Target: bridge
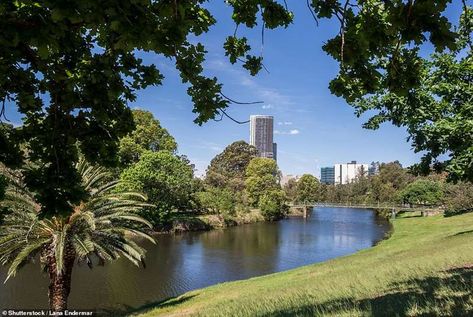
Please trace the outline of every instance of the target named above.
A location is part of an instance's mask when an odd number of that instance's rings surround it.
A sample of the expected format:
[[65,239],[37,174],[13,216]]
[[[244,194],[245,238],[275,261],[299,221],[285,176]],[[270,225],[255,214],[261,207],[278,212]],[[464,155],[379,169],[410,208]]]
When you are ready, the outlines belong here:
[[415,212],[420,211],[422,216],[429,216],[438,214],[444,212],[440,207],[428,206],[397,205],[393,204],[364,204],[342,203],[310,202],[305,202],[303,203],[289,204],[290,210],[298,212],[305,218],[309,215],[309,210],[315,207],[322,207],[345,208],[354,208],[373,209],[377,209],[390,210],[392,218],[394,218],[401,211]]

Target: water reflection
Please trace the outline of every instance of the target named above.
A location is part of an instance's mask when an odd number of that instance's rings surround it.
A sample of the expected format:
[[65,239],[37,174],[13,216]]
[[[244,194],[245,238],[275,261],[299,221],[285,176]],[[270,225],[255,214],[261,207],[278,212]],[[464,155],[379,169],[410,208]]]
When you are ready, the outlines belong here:
[[[70,307],[81,309],[95,308],[122,309],[126,307],[136,307],[177,295],[189,290],[231,280],[242,279],[292,268],[348,254],[370,246],[382,239],[389,227],[386,221],[375,216],[373,212],[361,209],[321,208],[314,211],[309,219],[290,219],[274,223],[262,223],[231,228],[224,230],[176,235],[159,235],[157,246],[147,245],[147,269],[139,269],[123,259],[103,267],[97,267],[90,271],[86,266],[75,268],[73,274],[73,288],[70,299]],[[40,272],[39,265],[27,265],[16,277],[0,287],[0,308],[44,308],[47,304],[47,278]],[[0,278],[5,279],[5,268],[0,270]]]

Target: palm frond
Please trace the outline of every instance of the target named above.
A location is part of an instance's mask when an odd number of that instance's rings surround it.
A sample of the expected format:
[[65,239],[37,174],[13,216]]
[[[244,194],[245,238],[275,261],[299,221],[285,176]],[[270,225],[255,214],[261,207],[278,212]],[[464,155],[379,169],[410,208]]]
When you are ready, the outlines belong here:
[[20,251],[12,262],[9,268],[7,277],[4,283],[6,283],[10,277],[16,276],[17,270],[24,262],[26,262],[33,252],[34,251],[42,247],[46,241],[45,239],[41,239],[34,242],[36,243],[31,243],[27,245]]
[[90,268],[92,264],[91,256],[97,256],[102,264],[106,261],[116,260],[120,255],[126,258],[136,265],[143,264],[145,250],[133,241],[135,237],[145,239],[154,243],[155,239],[146,233],[146,228],[151,228],[151,224],[139,215],[140,211],[152,205],[146,203],[146,196],[136,192],[115,192],[118,181],[110,181],[110,174],[103,168],[90,165],[84,160],[79,161],[77,168],[82,178],[82,185],[89,193],[88,198],[80,204],[74,207],[74,212],[67,218],[56,217],[42,219],[38,217],[39,204],[34,200],[34,195],[25,190],[20,173],[9,172],[10,180],[2,206],[7,206],[12,212],[4,217],[3,223],[0,227],[0,264],[10,264],[7,280],[15,275],[19,268],[38,252],[42,250],[48,250],[48,256],[42,257],[42,261],[51,261],[52,256],[55,263],[57,273],[61,274],[65,268],[65,257],[71,252],[80,261],[86,261]]

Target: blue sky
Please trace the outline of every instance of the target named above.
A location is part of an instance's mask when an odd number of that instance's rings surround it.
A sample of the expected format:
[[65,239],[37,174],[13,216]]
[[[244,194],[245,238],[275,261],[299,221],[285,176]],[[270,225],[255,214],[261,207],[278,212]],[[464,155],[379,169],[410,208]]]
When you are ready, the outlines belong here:
[[[284,174],[320,173],[320,167],[353,160],[365,163],[376,161],[386,162],[396,160],[407,166],[417,162],[420,155],[414,154],[406,140],[407,136],[405,130],[386,124],[376,131],[366,130],[361,127],[366,118],[356,118],[351,107],[346,104],[343,99],[331,95],[327,84],[338,72],[338,65],[322,51],[321,45],[338,32],[338,24],[334,21],[322,20],[317,28],[308,10],[305,1],[287,0],[289,7],[295,14],[295,22],[288,29],[266,30],[263,50],[264,62],[270,73],[263,71],[254,78],[238,65],[231,65],[224,55],[222,44],[226,37],[234,32],[230,9],[221,1],[211,1],[207,6],[219,22],[209,32],[196,39],[207,47],[206,74],[218,77],[224,85],[223,92],[229,97],[243,102],[264,101],[263,105],[232,105],[227,112],[238,120],[247,120],[251,114],[264,114],[273,115],[275,119],[275,140],[278,144],[278,165]],[[130,107],[150,110],[161,123],[177,139],[179,153],[186,155],[196,166],[198,175],[203,174],[211,159],[229,144],[238,140],[249,141],[249,124],[239,125],[227,119],[219,122],[209,122],[200,127],[193,123],[192,103],[186,92],[186,86],[181,83],[172,61],[156,55],[140,53],[146,62],[157,64],[166,77],[162,86],[149,88],[139,92],[137,100]],[[261,28],[253,30],[239,29],[238,35],[248,35],[256,55],[261,51]],[[448,9],[447,16],[455,22],[459,18],[461,1],[456,0]],[[20,118],[9,106],[9,118],[18,125]]]

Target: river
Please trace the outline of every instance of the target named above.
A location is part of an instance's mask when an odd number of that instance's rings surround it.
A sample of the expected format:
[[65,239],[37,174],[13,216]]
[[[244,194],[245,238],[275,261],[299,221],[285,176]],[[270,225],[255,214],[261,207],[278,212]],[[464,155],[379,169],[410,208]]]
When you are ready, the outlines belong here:
[[[69,307],[76,309],[94,309],[123,310],[132,309],[178,295],[190,290],[228,281],[243,279],[281,271],[353,253],[361,249],[371,247],[383,238],[390,229],[389,223],[370,210],[350,208],[316,208],[308,219],[292,218],[276,222],[259,223],[205,232],[192,232],[176,235],[164,234],[157,237],[157,245],[147,245],[146,269],[136,267],[123,259],[107,264],[103,267],[97,266],[91,271],[86,265],[76,266],[73,272],[72,290],[69,301]],[[0,309],[32,309],[47,308],[47,276],[41,273],[39,263],[26,265],[16,276],[0,286]],[[5,278],[6,268],[0,268],[0,278],[2,282]]]

